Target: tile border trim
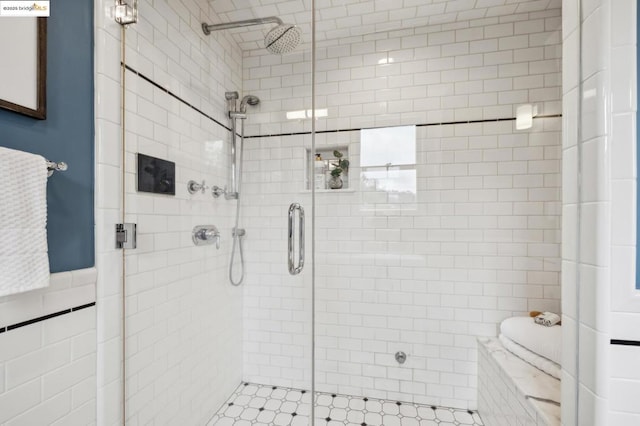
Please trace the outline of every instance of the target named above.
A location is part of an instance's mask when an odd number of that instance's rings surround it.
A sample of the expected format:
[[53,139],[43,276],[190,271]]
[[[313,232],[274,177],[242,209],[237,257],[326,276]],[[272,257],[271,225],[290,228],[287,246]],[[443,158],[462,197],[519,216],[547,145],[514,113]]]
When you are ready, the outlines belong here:
[[[449,125],[471,124],[500,122],[509,121],[515,121],[516,117],[509,117],[505,118],[485,119],[440,122],[412,124],[400,124],[397,126],[407,126],[414,125],[417,127],[425,127]],[[372,129],[386,128],[392,126],[373,126],[369,127],[353,128],[328,130],[316,130],[315,134],[337,133],[358,131]],[[245,139],[268,137],[297,136],[298,135],[309,135],[313,133],[310,131],[304,131],[300,132],[289,132],[259,135],[254,135],[244,136]],[[534,119],[547,118],[561,118],[563,114],[551,114],[549,115],[541,115],[534,117]]]
[[231,132],[231,128],[223,124],[211,116],[171,91],[163,87],[145,75],[139,72],[130,66],[125,64],[121,64],[125,69],[133,73],[156,88],[169,95],[175,99],[181,102],[185,105],[189,107],[203,116],[214,122],[225,129]]
[[[154,81],[150,78],[128,65],[121,63],[126,69],[160,90],[176,99],[208,119],[214,122],[228,131],[231,131],[231,128],[223,124],[213,117]],[[415,124],[416,127],[424,127],[448,125],[468,124],[487,123],[509,121],[515,121],[516,117],[506,117],[504,118],[466,120]],[[299,132],[288,132],[258,135],[248,135],[243,137],[247,139],[269,137],[296,136],[313,134],[311,131],[303,131]],[[315,133],[319,134],[345,132],[360,131],[364,129],[372,129],[388,127],[390,126],[373,126],[368,127],[326,130],[316,130]],[[561,118],[563,114],[550,114],[548,115],[541,115],[534,117],[534,119],[551,118]]]
[[615,339],[611,339],[609,343],[613,345],[632,346],[640,346],[640,341],[631,340]]
[[67,314],[91,307],[95,306],[97,302],[93,302],[86,304],[53,313],[14,324],[3,327],[0,327],[0,334],[6,332],[20,328],[29,325],[43,321],[63,315]]

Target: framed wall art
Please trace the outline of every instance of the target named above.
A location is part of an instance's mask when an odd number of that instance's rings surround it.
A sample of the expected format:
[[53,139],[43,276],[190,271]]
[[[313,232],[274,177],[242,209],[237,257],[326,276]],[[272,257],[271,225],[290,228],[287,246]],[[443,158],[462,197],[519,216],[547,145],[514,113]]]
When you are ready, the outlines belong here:
[[47,18],[27,17],[3,17],[0,27],[0,56],[2,60],[0,64],[0,107],[38,119],[46,119],[46,60]]

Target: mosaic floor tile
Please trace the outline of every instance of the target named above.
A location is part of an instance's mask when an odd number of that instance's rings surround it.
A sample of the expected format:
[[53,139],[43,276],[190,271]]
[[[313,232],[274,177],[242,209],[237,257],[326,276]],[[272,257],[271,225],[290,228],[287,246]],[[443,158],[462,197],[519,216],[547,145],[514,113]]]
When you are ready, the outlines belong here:
[[[316,393],[315,426],[482,426],[483,424],[477,412],[443,407],[429,406],[410,403],[344,395]],[[263,425],[292,426],[309,426],[309,417],[311,409],[311,393],[305,390],[246,383],[242,383],[206,426],[259,426]]]

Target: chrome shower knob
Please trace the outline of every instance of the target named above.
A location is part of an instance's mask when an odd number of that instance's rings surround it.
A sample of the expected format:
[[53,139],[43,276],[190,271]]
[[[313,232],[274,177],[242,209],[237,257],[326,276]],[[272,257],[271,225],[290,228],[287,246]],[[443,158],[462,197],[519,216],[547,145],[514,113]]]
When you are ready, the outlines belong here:
[[190,194],[194,194],[198,192],[200,192],[204,193],[207,188],[205,184],[205,183],[204,179],[201,184],[193,180],[189,180],[187,187],[188,191]]
[[222,188],[216,185],[215,184],[212,188],[212,196],[215,198],[219,198],[221,195],[226,194],[226,188]]
[[213,225],[199,225],[194,227],[192,233],[192,239],[193,243],[197,246],[206,245],[210,245],[214,244],[218,250],[220,247],[220,234],[217,228]]

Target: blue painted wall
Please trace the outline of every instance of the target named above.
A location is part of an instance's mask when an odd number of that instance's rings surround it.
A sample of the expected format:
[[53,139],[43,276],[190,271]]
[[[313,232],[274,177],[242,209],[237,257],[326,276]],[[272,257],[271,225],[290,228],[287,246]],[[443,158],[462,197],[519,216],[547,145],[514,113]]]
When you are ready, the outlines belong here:
[[0,145],[29,152],[37,153],[52,161],[66,161],[69,165],[69,171],[54,174],[49,180],[47,193],[48,211],[48,233],[50,268],[53,273],[94,266],[94,125],[93,66],[93,1],[63,1],[51,3],[51,15],[48,19],[47,38],[47,120],[38,120],[0,109]]

